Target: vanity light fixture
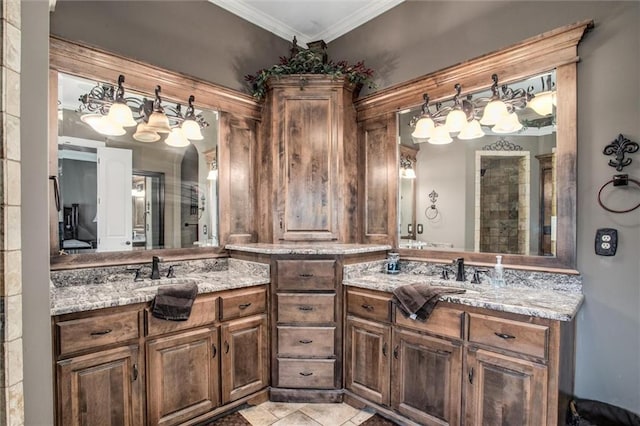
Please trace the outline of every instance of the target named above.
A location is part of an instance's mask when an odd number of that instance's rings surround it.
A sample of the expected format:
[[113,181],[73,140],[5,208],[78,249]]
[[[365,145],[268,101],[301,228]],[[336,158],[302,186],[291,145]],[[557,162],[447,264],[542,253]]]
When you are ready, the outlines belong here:
[[206,179],[209,180],[217,180],[218,176],[218,172],[216,159],[215,161],[214,159],[210,164],[210,168]]
[[134,97],[125,97],[123,84],[126,80],[121,74],[118,79],[117,87],[109,84],[96,85],[89,93],[79,96],[80,103],[79,112],[88,112],[80,118],[99,133],[108,136],[121,136],[126,134],[125,127],[137,126],[132,138],[140,142],[155,142],[161,139],[161,134],[169,134],[165,140],[168,145],[179,147],[188,145],[190,140],[203,140],[201,129],[209,125],[200,114],[196,114],[193,104],[195,98],[192,94],[188,100],[186,115],[182,116],[180,103],[174,107],[163,105],[160,95],[161,91],[160,85],[156,86],[154,99]]
[[416,175],[415,171],[413,167],[413,162],[408,156],[402,155],[400,159],[400,177],[406,179],[415,179]]
[[491,96],[474,98],[470,93],[462,100],[461,95],[462,88],[460,84],[455,85],[455,94],[451,105],[443,106],[441,102],[435,102],[435,113],[430,111],[428,94],[423,95],[424,103],[421,109],[421,114],[413,118],[410,123],[414,130],[411,135],[414,143],[448,144],[452,142],[452,135],[462,140],[470,140],[479,138],[485,135],[484,127],[490,128],[492,132],[500,134],[519,132],[523,127],[516,111],[529,107],[537,114],[544,117],[552,114],[555,103],[555,92],[553,88],[552,73],[541,77],[542,83],[542,91],[535,93],[534,87],[513,89],[505,85],[500,86],[497,74],[492,74]]

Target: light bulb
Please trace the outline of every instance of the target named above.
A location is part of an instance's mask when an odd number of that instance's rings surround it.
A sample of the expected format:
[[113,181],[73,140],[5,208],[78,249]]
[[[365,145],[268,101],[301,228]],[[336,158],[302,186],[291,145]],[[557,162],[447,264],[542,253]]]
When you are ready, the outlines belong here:
[[507,108],[503,101],[498,99],[494,99],[487,104],[484,110],[483,116],[480,121],[480,124],[485,125],[495,125],[500,119],[508,114]]
[[181,128],[186,138],[192,140],[204,140],[199,124],[195,120],[191,119],[187,119],[182,122]]
[[441,125],[436,127],[435,128],[433,133],[431,137],[428,142],[432,144],[438,145],[451,143],[452,139],[449,134],[448,130],[446,126]]

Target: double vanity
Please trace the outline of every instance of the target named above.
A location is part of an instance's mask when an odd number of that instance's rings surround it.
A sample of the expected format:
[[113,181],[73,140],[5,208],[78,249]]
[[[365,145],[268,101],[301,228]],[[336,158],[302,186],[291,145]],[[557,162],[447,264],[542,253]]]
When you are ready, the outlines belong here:
[[[580,276],[506,270],[507,287],[493,288],[488,282],[472,283],[440,279],[442,265],[400,260],[400,274],[384,274],[388,245],[320,244],[250,244],[226,246],[231,257],[173,263],[176,277],[134,282],[133,266],[53,271],[51,312],[54,341],[59,424],[99,424],[105,418],[115,419],[120,424],[196,425],[242,404],[266,401],[346,402],[358,407],[370,406],[404,424],[554,424],[563,411],[573,387],[574,318],[583,300]],[[427,322],[405,318],[391,302],[393,289],[407,284],[426,282],[437,286],[462,287],[465,293],[443,295]],[[188,320],[179,322],[159,320],[150,314],[150,304],[159,286],[197,282],[199,291]],[[170,265],[160,264],[161,273]]]

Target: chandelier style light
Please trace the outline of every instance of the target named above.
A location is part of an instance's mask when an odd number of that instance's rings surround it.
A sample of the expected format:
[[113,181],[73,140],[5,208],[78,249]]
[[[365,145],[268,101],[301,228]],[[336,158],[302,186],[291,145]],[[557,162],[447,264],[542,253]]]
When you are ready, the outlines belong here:
[[107,136],[121,136],[126,134],[125,127],[137,126],[133,136],[136,141],[143,142],[155,142],[161,139],[161,134],[166,134],[165,143],[171,146],[178,147],[188,146],[191,140],[203,140],[201,129],[209,125],[201,114],[196,115],[193,103],[196,99],[192,94],[188,100],[188,105],[185,115],[181,111],[181,105],[171,106],[163,105],[160,95],[162,88],[158,85],[155,89],[155,96],[153,100],[145,98],[125,97],[123,84],[125,80],[124,76],[120,75],[117,82],[117,87],[109,84],[97,85],[88,93],[79,97],[81,103],[78,112],[87,112],[81,116],[81,120],[89,125],[100,134]]
[[512,89],[505,85],[499,87],[497,74],[492,74],[491,97],[481,97],[474,99],[471,93],[461,100],[462,87],[459,83],[454,86],[456,92],[452,99],[452,104],[444,107],[441,102],[435,103],[435,113],[430,110],[428,93],[423,95],[424,103],[421,108],[421,113],[412,119],[410,125],[415,128],[411,135],[415,143],[447,144],[453,141],[452,135],[462,140],[470,140],[480,138],[486,134],[482,127],[489,128],[493,133],[502,134],[518,132],[524,127],[515,112],[529,106],[536,114],[545,117],[552,114],[556,103],[556,97],[552,82],[551,74],[541,77],[542,85],[542,91],[535,93],[533,85],[526,88]]

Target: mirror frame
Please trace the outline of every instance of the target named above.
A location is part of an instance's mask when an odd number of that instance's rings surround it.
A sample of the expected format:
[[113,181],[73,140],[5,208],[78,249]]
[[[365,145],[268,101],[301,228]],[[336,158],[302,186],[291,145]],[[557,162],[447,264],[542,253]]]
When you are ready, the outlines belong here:
[[[258,122],[261,118],[261,107],[251,96],[192,77],[111,53],[94,47],[52,36],[50,36],[49,107],[49,176],[58,176],[57,142],[58,132],[57,104],[58,92],[58,72],[102,82],[115,81],[120,73],[126,76],[126,89],[140,93],[153,94],[156,84],[161,86],[164,100],[186,100],[191,94],[195,95],[197,108],[216,110],[221,114],[218,145],[219,163],[224,165],[228,157],[222,138],[229,137],[223,127],[222,115],[226,113]],[[163,249],[60,255],[58,244],[57,213],[51,183],[49,196],[50,248],[50,269],[55,270],[150,262],[152,256],[159,256],[166,260],[184,260],[227,256],[224,245],[236,237],[228,227],[229,206],[220,202],[228,198],[225,191],[230,181],[229,170],[219,166],[219,190],[218,209],[219,247],[203,247]],[[254,235],[247,235],[248,240]]]
[[[557,213],[556,256],[552,257],[503,254],[503,263],[520,269],[547,270],[558,272],[576,273],[576,211],[577,119],[577,46],[587,31],[594,27],[593,20],[585,20],[537,35],[511,46],[385,89],[360,99],[355,103],[358,123],[421,105],[423,93],[428,93],[432,103],[450,98],[455,84],[460,82],[465,93],[477,92],[491,87],[491,74],[498,74],[501,84],[509,84],[552,69],[556,69],[557,105],[557,146],[556,150],[557,172]],[[501,253],[483,253],[463,251],[444,251],[428,249],[397,249],[403,258],[410,260],[429,260],[446,263],[457,257],[462,257],[470,263],[489,266],[495,264],[495,255]],[[398,224],[389,231],[388,242],[399,248]],[[398,181],[388,183],[398,194]],[[393,176],[400,176],[397,169]],[[398,203],[389,202],[397,208]],[[394,119],[397,124],[397,113]]]

